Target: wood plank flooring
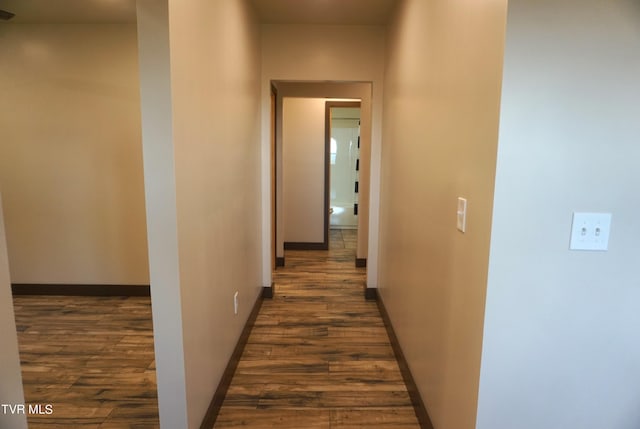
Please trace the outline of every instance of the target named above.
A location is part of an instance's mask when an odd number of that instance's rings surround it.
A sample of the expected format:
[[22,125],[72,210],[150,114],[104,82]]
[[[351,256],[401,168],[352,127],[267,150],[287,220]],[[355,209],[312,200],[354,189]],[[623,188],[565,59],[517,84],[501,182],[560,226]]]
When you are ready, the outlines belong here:
[[264,301],[216,422],[215,428],[247,427],[252,428],[420,428],[395,358],[382,320],[375,302],[368,302],[364,300],[365,269],[354,267],[356,239],[355,230],[331,230],[330,251],[286,251],[286,267],[278,269],[275,274],[276,294],[273,299]]
[[150,298],[145,297],[14,296],[14,303],[26,403],[53,405],[53,415],[28,415],[29,429],[85,428],[90,429],[150,429],[159,427]]
[[[243,427],[256,428],[419,428],[418,424],[376,304],[364,300],[365,269],[354,267],[356,231],[331,231],[331,251],[289,251],[286,256],[286,267],[275,272],[276,294],[273,300],[265,300],[216,422],[215,428]],[[90,429],[147,429],[159,427],[158,418],[150,299],[146,297],[79,297],[15,296],[14,301],[18,330],[26,403],[54,405],[53,415],[29,416],[29,429],[85,428]]]

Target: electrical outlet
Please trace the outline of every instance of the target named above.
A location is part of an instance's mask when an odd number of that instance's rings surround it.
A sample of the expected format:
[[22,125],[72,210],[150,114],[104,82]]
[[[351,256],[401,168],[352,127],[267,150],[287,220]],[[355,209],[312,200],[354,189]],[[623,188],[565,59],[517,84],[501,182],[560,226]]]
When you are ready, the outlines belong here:
[[233,301],[234,305],[234,314],[238,315],[238,291],[236,291],[234,295]]

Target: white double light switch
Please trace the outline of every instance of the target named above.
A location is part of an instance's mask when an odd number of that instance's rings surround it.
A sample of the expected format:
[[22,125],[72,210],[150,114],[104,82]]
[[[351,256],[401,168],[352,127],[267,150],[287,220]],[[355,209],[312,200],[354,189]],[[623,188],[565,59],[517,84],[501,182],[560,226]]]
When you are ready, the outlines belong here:
[[459,197],[457,207],[457,229],[464,233],[466,230],[466,223],[467,203],[467,199]]
[[570,246],[570,250],[604,251],[608,250],[608,246],[612,216],[611,213],[580,213],[574,212],[573,219]]

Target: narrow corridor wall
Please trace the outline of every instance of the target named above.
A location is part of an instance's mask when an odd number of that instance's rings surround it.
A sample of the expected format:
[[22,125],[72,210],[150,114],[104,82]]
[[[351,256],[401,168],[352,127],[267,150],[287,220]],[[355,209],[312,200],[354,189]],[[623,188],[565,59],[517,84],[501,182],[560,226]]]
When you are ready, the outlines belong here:
[[[139,0],[138,6],[141,46],[141,83],[143,91],[143,124],[150,252],[151,280],[161,425],[170,428],[199,428],[246,321],[262,289],[261,272],[260,60],[260,28],[252,6],[245,0],[195,1],[170,0],[164,3],[153,0]],[[233,297],[238,291],[238,314],[234,314]]]
[[[252,6],[247,0],[201,0],[190,2],[169,0],[169,14],[178,233],[189,428],[199,427],[246,321],[263,286],[260,276],[261,261],[260,104],[260,27]],[[238,290],[239,313],[234,315],[233,298]]]
[[[448,0],[406,0],[400,2],[388,33],[386,58],[381,187],[379,293],[387,309],[408,363],[435,427],[439,429],[471,429],[475,428],[486,285],[496,157],[506,1]],[[468,198],[468,212],[466,234],[456,230],[457,197]]]

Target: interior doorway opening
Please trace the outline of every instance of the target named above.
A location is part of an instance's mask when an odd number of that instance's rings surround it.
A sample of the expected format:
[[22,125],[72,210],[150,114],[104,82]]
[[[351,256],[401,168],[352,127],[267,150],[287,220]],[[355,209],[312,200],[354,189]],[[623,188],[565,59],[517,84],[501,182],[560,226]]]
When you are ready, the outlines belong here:
[[334,230],[358,230],[359,175],[360,165],[360,102],[344,102],[328,101],[326,105],[325,115],[328,127],[326,138],[329,149],[326,161],[329,165],[329,229]]
[[[372,126],[372,82],[296,82],[271,80],[275,92],[275,114],[271,118],[271,131],[275,130],[275,147],[272,147],[271,159],[275,161],[272,171],[275,175],[275,209],[272,214],[272,228],[275,232],[276,267],[286,266],[285,250],[328,250],[331,246],[330,234],[331,210],[334,214],[333,219],[334,226],[345,232],[354,250],[353,255],[347,256],[358,267],[366,267],[369,231],[369,191]],[[350,155],[347,149],[346,175],[349,179],[349,195],[335,188],[333,202],[331,198],[331,182],[336,183],[336,179],[330,179],[332,154],[330,130],[331,114],[327,114],[327,102],[350,103],[343,107],[354,110],[343,112],[339,128],[344,128],[343,132],[356,134],[345,144],[352,142]],[[339,167],[341,154],[339,144],[336,138],[334,171]],[[358,134],[358,119],[360,123]]]

